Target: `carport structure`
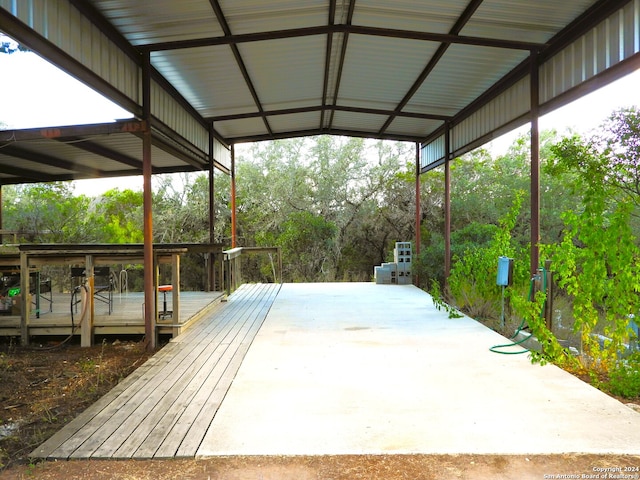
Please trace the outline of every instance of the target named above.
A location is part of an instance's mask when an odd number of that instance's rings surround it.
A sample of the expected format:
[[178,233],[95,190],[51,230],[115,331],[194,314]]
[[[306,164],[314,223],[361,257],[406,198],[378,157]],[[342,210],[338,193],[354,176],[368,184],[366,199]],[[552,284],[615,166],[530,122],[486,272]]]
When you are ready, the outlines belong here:
[[[234,144],[320,134],[346,135],[415,142],[416,146],[416,176],[445,165],[445,275],[449,268],[449,160],[468,151],[519,125],[531,122],[531,270],[538,268],[539,200],[538,117],[640,67],[640,0],[508,0],[408,0],[390,2],[379,0],[197,0],[183,1],[161,0],[0,0],[0,29],[130,112],[133,118],[111,124],[59,127],[33,130],[0,132],[0,184],[41,182],[142,173],[145,203],[145,266],[150,267],[153,253],[150,174],[186,171],[209,171],[211,200],[213,196],[213,172],[215,167],[234,176]],[[153,289],[152,268],[145,268],[145,320],[148,334],[152,331]],[[417,203],[416,222],[421,222]]]

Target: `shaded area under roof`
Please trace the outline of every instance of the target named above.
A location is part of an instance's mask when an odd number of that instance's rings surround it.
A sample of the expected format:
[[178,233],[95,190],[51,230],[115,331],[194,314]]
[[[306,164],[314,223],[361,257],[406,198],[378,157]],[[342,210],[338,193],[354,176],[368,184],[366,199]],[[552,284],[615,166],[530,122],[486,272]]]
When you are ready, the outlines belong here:
[[[184,3],[171,0],[61,0],[43,7],[40,3],[0,0],[0,28],[141,119],[143,115],[140,83],[143,60],[148,55],[152,67],[151,110],[154,120],[153,168],[159,173],[206,169],[211,157],[222,170],[230,170],[228,147],[236,143],[321,134],[332,134],[417,142],[423,143],[423,171],[444,161],[444,130],[451,130],[451,153],[461,154],[505,131],[527,121],[531,98],[529,76],[532,64],[540,70],[540,111],[551,110],[640,66],[640,0],[541,0],[537,2],[493,0],[404,0],[398,3],[379,0],[275,0],[192,0]],[[0,143],[1,181],[8,183],[136,174],[140,170],[141,142],[135,132],[120,136],[112,132],[15,143]],[[215,136],[217,153],[209,156],[211,134]]]

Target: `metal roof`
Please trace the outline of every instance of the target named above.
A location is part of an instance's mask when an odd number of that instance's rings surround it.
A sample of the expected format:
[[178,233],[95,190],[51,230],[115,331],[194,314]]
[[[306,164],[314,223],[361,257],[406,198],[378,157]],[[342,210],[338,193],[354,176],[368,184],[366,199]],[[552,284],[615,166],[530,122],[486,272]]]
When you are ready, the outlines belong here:
[[[229,170],[229,161],[223,147],[236,143],[318,134],[335,134],[420,142],[442,150],[443,126],[460,128],[453,136],[454,152],[460,153],[517,121],[529,110],[529,88],[524,88],[531,57],[540,63],[543,95],[548,91],[546,72],[556,68],[563,79],[559,89],[544,99],[550,109],[591,77],[574,73],[602,53],[599,47],[589,49],[589,37],[605,39],[602,50],[623,52],[613,61],[606,61],[592,77],[620,62],[627,71],[639,65],[640,0],[393,0],[137,0],[43,0],[36,2],[0,1],[0,28],[140,117],[142,113],[140,87],[141,58],[148,54],[153,68],[152,114],[157,137],[153,154],[155,171],[206,169],[210,125],[216,137],[216,166]],[[139,138],[134,134],[90,136],[92,144],[140,160]],[[57,140],[55,150],[34,142],[17,148],[67,159],[77,158],[70,150],[83,144]],[[122,174],[138,167],[112,159],[99,164],[102,175]],[[28,177],[7,172],[8,156],[0,137],[0,182]],[[87,176],[87,172],[73,170],[72,159],[65,174],[76,179]],[[63,174],[50,165],[41,170],[55,179]],[[442,159],[441,151],[428,151],[424,158]],[[85,148],[82,162],[90,165],[94,160]],[[577,61],[575,41],[586,45]],[[176,151],[183,153],[178,161],[165,157]],[[602,37],[593,29],[606,30]]]

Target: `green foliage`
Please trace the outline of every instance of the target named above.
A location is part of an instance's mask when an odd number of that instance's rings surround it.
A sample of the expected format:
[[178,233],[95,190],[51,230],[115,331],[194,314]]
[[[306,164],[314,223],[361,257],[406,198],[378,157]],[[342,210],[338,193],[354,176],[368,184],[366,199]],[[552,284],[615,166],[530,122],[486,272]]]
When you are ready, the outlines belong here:
[[62,182],[56,182],[47,184],[23,185],[14,186],[8,193],[4,209],[6,221],[4,228],[23,232],[20,240],[24,242],[53,243],[67,243],[88,241],[92,240],[92,233],[94,226],[86,221],[85,215],[90,205],[90,199],[84,196],[74,197],[72,184]]
[[451,319],[457,318],[461,318],[464,316],[460,312],[446,302],[443,297],[439,283],[434,279],[433,279],[431,283],[431,287],[428,293],[431,295],[432,301],[437,310],[441,311],[443,310],[448,313],[448,318]]
[[326,221],[323,217],[306,212],[293,212],[282,225],[282,232],[276,239],[277,246],[281,246],[284,257],[288,260],[289,273],[294,281],[316,281],[321,280],[325,273],[324,266],[327,258],[322,255],[330,250],[336,227],[330,222]]
[[[496,286],[496,274],[498,258],[503,255],[512,258],[527,259],[527,254],[523,249],[512,241],[512,231],[516,225],[522,204],[523,192],[516,192],[511,209],[505,216],[500,219],[499,224],[490,242],[483,246],[467,249],[463,256],[455,259],[449,280],[450,291],[456,305],[462,310],[468,312],[475,308],[482,301],[485,306],[484,316],[496,316],[499,307],[501,296],[500,288]],[[522,261],[514,263],[514,283],[521,291],[526,284],[528,264]]]
[[636,351],[626,359],[618,362],[611,372],[606,388],[613,394],[628,398],[640,398],[640,352]]
[[[627,161],[622,158],[618,162],[610,156],[611,148],[599,148],[595,142],[583,142],[579,137],[572,137],[561,142],[554,150],[555,155],[554,162],[548,167],[557,175],[570,174],[564,178],[569,188],[583,192],[582,203],[578,208],[566,211],[562,216],[566,226],[561,242],[543,249],[552,257],[559,285],[573,300],[574,331],[580,332],[585,365],[588,370],[606,372],[615,366],[626,341],[629,315],[639,310],[640,270],[638,263],[640,252],[630,221],[634,206],[634,201],[620,179],[632,174]],[[600,343],[600,334],[606,338]],[[612,170],[616,172],[612,179]]]

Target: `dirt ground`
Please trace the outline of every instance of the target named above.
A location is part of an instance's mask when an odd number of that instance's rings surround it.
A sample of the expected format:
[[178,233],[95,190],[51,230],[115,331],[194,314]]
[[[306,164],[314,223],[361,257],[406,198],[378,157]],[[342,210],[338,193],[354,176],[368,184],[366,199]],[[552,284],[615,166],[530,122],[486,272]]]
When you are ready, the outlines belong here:
[[234,480],[381,479],[458,479],[629,478],[640,479],[640,456],[564,455],[503,456],[499,455],[368,455],[346,456],[248,457],[219,457],[204,459],[151,460],[31,461],[29,453],[144,362],[149,355],[140,341],[108,339],[91,348],[82,348],[73,344],[58,348],[56,341],[41,345],[37,341],[29,348],[19,348],[15,340],[0,342],[0,479],[102,479],[153,480],[176,479]]

